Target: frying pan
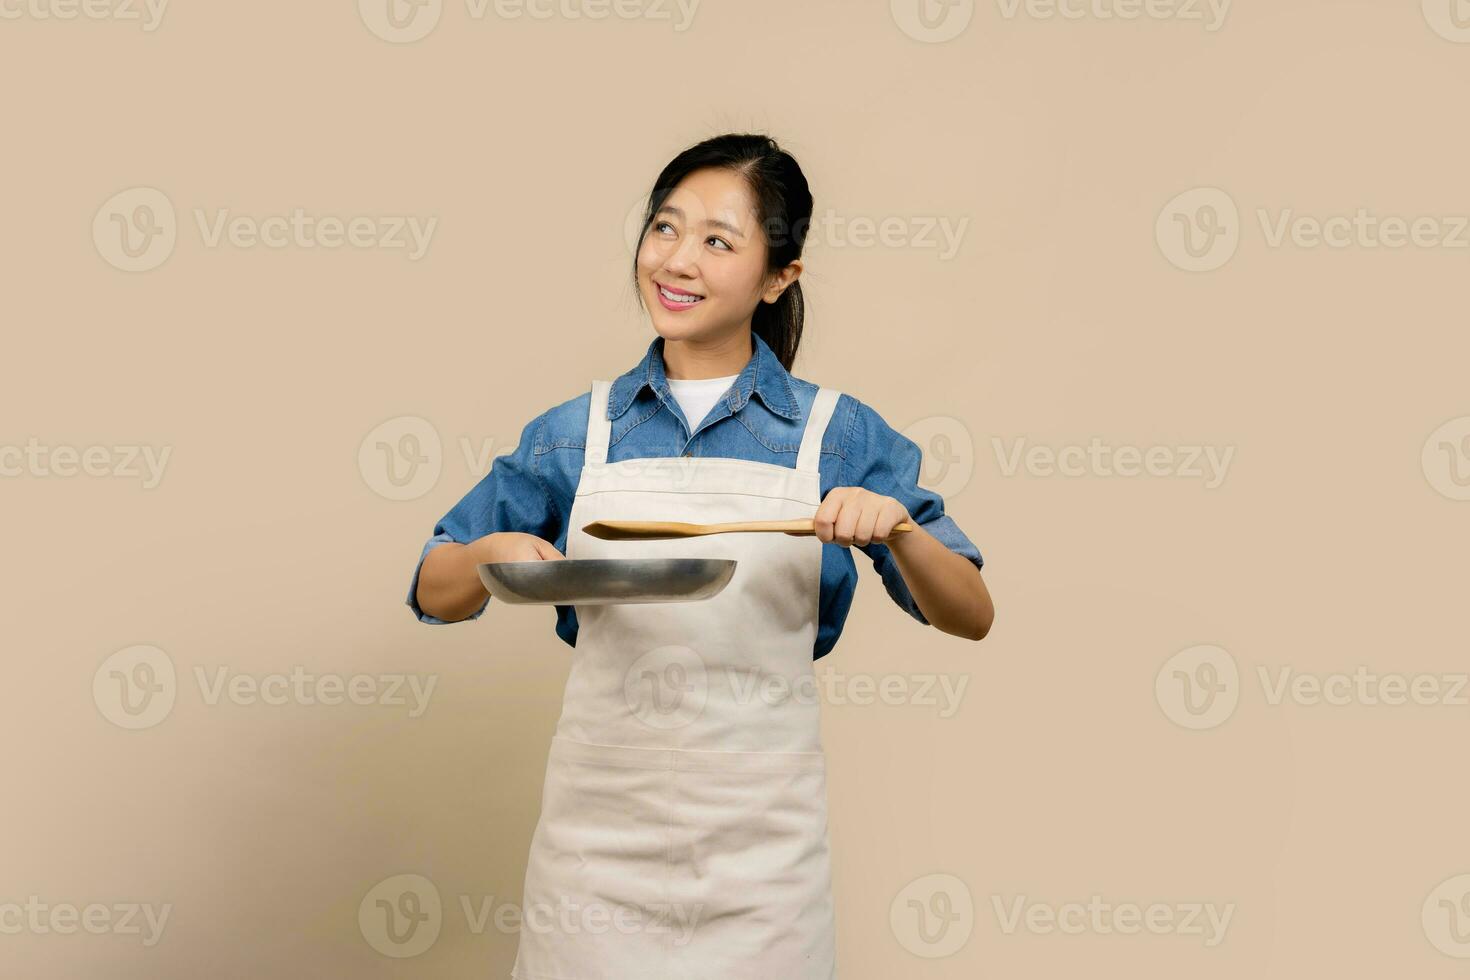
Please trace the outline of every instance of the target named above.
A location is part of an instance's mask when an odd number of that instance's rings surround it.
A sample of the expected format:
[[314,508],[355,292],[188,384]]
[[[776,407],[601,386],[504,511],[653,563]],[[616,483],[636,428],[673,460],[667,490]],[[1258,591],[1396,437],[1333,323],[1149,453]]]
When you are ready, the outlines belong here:
[[[694,601],[708,598],[722,591],[733,575],[737,562],[732,559],[686,558],[648,558],[539,560],[477,564],[477,570],[484,588],[494,597],[513,604],[562,604],[585,605]],[[581,528],[586,534],[608,540],[639,540],[689,537],[728,532],[779,532],[795,535],[815,535],[814,520],[808,518],[789,521],[758,521],[711,524],[634,521],[594,521]],[[899,522],[892,531],[901,533],[915,529],[911,522]]]
[[682,558],[596,558],[478,563],[477,570],[482,583],[491,596],[507,603],[587,605],[697,601],[719,593],[729,583],[738,562],[734,559]]

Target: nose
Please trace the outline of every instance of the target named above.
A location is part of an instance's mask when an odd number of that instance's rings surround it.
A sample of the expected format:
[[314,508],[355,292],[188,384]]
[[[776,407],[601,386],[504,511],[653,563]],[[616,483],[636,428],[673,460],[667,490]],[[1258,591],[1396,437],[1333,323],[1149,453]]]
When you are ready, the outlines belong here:
[[699,241],[695,236],[684,236],[666,253],[663,264],[665,271],[672,275],[696,279],[698,274],[697,263]]

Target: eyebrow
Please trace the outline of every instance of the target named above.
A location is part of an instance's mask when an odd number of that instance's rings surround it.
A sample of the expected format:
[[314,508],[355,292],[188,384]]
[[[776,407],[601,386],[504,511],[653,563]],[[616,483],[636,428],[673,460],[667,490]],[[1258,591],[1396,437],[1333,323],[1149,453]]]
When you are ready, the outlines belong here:
[[[723,229],[738,237],[744,238],[743,232],[736,226],[717,218],[712,218],[705,221],[706,227],[715,227]],[[671,213],[681,218],[685,217],[683,211],[675,206],[666,204],[661,206],[656,214],[667,212]]]

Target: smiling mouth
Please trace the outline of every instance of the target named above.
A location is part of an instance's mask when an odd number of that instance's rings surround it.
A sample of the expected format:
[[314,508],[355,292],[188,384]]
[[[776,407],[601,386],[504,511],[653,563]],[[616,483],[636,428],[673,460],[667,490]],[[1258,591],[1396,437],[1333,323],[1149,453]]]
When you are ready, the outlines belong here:
[[685,307],[692,306],[703,300],[703,296],[685,292],[676,291],[657,283],[655,283],[661,298],[670,303]]

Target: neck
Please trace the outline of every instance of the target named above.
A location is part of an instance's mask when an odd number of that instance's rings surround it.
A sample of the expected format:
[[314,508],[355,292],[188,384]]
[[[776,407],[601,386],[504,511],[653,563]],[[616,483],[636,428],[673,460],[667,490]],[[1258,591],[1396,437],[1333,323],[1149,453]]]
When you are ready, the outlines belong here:
[[698,380],[724,377],[740,374],[753,355],[753,340],[748,327],[730,336],[713,340],[664,340],[663,355],[666,377],[670,380]]

